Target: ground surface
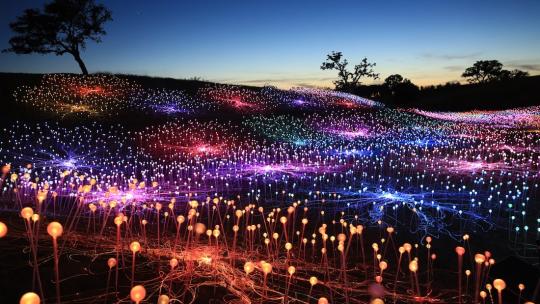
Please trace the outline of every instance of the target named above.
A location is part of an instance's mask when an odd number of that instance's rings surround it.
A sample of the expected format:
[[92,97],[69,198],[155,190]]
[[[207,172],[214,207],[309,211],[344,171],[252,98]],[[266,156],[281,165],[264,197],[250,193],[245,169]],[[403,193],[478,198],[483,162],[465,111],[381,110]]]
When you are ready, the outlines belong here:
[[[323,296],[331,302],[366,303],[375,298],[383,298],[386,303],[421,301],[439,303],[469,302],[495,278],[503,278],[508,286],[502,296],[517,302],[518,283],[526,284],[522,300],[531,299],[537,272],[515,277],[515,267],[534,269],[515,262],[497,264],[511,256],[531,265],[538,261],[534,242],[539,232],[538,197],[540,142],[540,108],[533,107],[491,112],[434,112],[388,108],[382,103],[346,94],[314,89],[257,89],[197,83],[185,90],[150,87],[135,80],[107,75],[88,76],[52,75],[17,84],[3,105],[6,109],[0,132],[1,202],[0,220],[10,229],[6,237],[0,238],[3,296],[6,303],[17,301],[24,292],[34,291],[50,302],[55,302],[54,252],[47,224],[57,220],[64,228],[58,244],[61,300],[73,303],[128,301],[131,285],[143,284],[149,303],[164,295],[182,302],[316,302]],[[458,295],[457,245],[465,248],[462,268],[462,296]],[[135,240],[142,246],[133,263],[130,245]],[[476,270],[475,253],[487,263]],[[115,258],[119,267],[107,268],[109,258]],[[312,287],[309,281],[312,276],[319,280]],[[172,258],[179,264],[171,268]]]

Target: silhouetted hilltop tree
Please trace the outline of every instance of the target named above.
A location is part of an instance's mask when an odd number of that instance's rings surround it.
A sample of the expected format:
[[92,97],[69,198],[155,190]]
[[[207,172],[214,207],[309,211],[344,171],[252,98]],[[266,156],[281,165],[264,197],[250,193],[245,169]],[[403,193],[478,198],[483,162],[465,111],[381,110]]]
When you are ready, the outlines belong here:
[[529,73],[527,72],[516,69],[511,71],[507,70],[502,70],[498,78],[500,79],[497,79],[503,81],[506,80],[523,78],[529,76]]
[[469,83],[485,83],[498,80],[506,80],[526,77],[529,75],[528,72],[522,71],[517,69],[512,71],[506,70],[503,69],[503,64],[496,60],[482,60],[476,62],[473,66],[466,69],[462,76],[467,79]]
[[502,70],[503,65],[499,61],[495,60],[481,60],[474,63],[472,67],[467,68],[461,77],[467,78],[467,81],[471,83],[484,83],[498,79],[499,76]]
[[530,76],[528,72],[527,71],[523,71],[516,69],[515,69],[511,71],[511,78],[514,79],[524,78]]
[[348,60],[343,58],[342,52],[337,52],[333,51],[332,53],[327,55],[326,61],[322,63],[320,68],[323,70],[338,70],[338,80],[334,81],[337,90],[346,91],[351,91],[361,83],[360,80],[363,77],[378,79],[379,74],[374,72],[373,67],[375,67],[377,63],[369,63],[365,57],[360,63],[354,66],[353,71],[349,71],[347,68],[349,63]]
[[101,37],[106,34],[103,25],[108,21],[112,20],[111,13],[106,7],[91,0],[53,0],[52,2],[45,4],[43,11],[39,9],[28,9],[15,21],[10,24],[11,29],[17,34],[9,40],[10,47],[3,52],[13,52],[17,54],[27,54],[34,53],[45,54],[52,53],[56,55],[71,54],[79,66],[83,74],[88,74],[87,69],[80,55],[80,51],[85,49],[87,40],[92,40],[98,43],[101,42]]
[[399,74],[394,74],[387,77],[379,90],[382,91],[381,98],[392,104],[406,104],[411,102],[415,100],[418,96],[419,88],[408,79],[405,78]]
[[462,84],[458,81],[449,81],[445,83],[444,86],[447,87],[458,87]]
[[419,92],[419,87],[413,83],[408,79],[403,79],[405,80],[398,84],[393,90],[394,99],[394,103],[399,104],[409,104],[413,102],[418,98]]
[[389,89],[393,91],[396,87],[404,81],[404,78],[399,74],[395,74],[388,76],[384,81],[384,85]]

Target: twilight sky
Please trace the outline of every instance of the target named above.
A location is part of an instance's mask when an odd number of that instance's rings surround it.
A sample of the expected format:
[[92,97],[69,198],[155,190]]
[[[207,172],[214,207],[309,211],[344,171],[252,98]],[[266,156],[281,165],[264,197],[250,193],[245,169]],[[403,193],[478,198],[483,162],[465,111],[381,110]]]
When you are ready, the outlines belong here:
[[[132,0],[98,1],[111,9],[114,20],[106,25],[107,34],[101,44],[90,43],[82,55],[90,72],[101,71],[185,78],[197,76],[210,81],[256,85],[270,84],[285,88],[293,86],[331,86],[336,73],[318,69],[326,54],[334,50],[342,51],[352,64],[365,57],[377,63],[376,71],[384,78],[397,72],[419,85],[437,84],[460,79],[460,75],[465,68],[480,59],[499,59],[508,69],[519,68],[533,75],[540,74],[540,0],[445,1],[433,0],[382,1],[252,0],[218,0],[152,1]],[[78,66],[70,55],[19,55],[0,53],[0,72],[79,72]],[[26,8],[42,7],[43,1],[29,0],[0,0],[0,49],[7,48],[11,33],[8,24]]]

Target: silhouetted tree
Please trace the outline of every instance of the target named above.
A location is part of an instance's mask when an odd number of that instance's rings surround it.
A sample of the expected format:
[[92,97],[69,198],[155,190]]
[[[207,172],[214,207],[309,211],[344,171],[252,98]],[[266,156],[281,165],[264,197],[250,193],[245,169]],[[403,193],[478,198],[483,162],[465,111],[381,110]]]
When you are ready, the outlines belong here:
[[400,75],[398,74],[394,74],[389,76],[384,80],[384,85],[393,91],[397,85],[398,85],[403,82],[404,78]]
[[462,76],[466,78],[471,83],[484,83],[499,79],[502,69],[503,65],[499,61],[495,60],[483,60],[475,62],[473,66],[466,69]]
[[361,84],[360,79],[363,77],[378,79],[379,74],[374,72],[373,68],[377,63],[369,63],[365,57],[359,64],[355,65],[353,71],[346,70],[349,63],[347,59],[343,59],[343,55],[342,52],[337,52],[333,51],[332,53],[327,55],[326,61],[322,63],[320,68],[323,70],[337,70],[339,79],[334,82],[336,89],[340,90],[349,91]]
[[17,54],[28,54],[32,53],[61,55],[68,53],[72,55],[79,66],[83,74],[88,74],[87,69],[80,55],[80,51],[85,49],[87,40],[92,40],[98,43],[102,41],[100,37],[106,34],[103,26],[105,22],[112,20],[111,13],[106,7],[91,0],[55,0],[44,5],[43,12],[38,9],[28,9],[14,22],[10,23],[10,27],[17,34],[9,40],[10,47],[3,52],[13,52]]
[[497,78],[497,80],[502,81],[508,80],[512,79],[512,72],[508,70],[501,70]]
[[527,77],[529,76],[529,73],[525,71],[517,70],[519,69],[515,69],[511,71],[511,78],[513,79],[517,79]]
[[468,78],[469,83],[485,83],[496,80],[504,81],[505,80],[516,79],[526,77],[530,74],[527,72],[516,69],[511,71],[503,69],[503,64],[496,60],[488,60],[486,61],[477,61],[473,66],[466,69],[462,76],[463,77]]
[[499,75],[498,80],[504,81],[505,80],[517,79],[522,78],[529,76],[529,73],[527,72],[516,69],[515,69],[511,71],[507,70],[502,70]]
[[418,97],[420,92],[419,87],[414,84],[408,79],[404,79],[402,82],[397,84],[394,88],[392,92],[394,95],[394,102],[401,104],[410,104],[414,102]]
[[404,78],[398,74],[394,74],[387,77],[384,82],[383,86],[387,89],[391,96],[390,99],[393,103],[410,103],[414,101],[418,96],[419,92],[419,88],[415,85],[408,79]]
[[449,81],[444,84],[444,87],[458,87],[462,84],[458,81]]

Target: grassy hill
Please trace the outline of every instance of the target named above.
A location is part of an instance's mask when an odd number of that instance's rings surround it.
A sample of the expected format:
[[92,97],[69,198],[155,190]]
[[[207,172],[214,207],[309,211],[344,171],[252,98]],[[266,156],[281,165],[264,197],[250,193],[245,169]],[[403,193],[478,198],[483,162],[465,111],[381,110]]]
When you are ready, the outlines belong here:
[[[391,107],[418,108],[423,110],[442,111],[495,110],[536,105],[540,105],[540,75],[501,82],[496,82],[485,84],[471,84],[424,87],[416,92],[410,93],[405,96],[395,96],[386,91],[384,87],[380,85],[362,86],[355,90],[356,95],[380,101]],[[12,92],[21,85],[33,86],[39,83],[44,74],[0,73],[0,105],[2,109],[2,115],[18,115],[19,110],[13,102]],[[116,75],[135,82],[146,88],[158,88],[183,90],[189,93],[194,93],[199,88],[214,84],[206,81],[168,78],[133,75]],[[261,87],[245,86],[241,87],[258,91]]]

